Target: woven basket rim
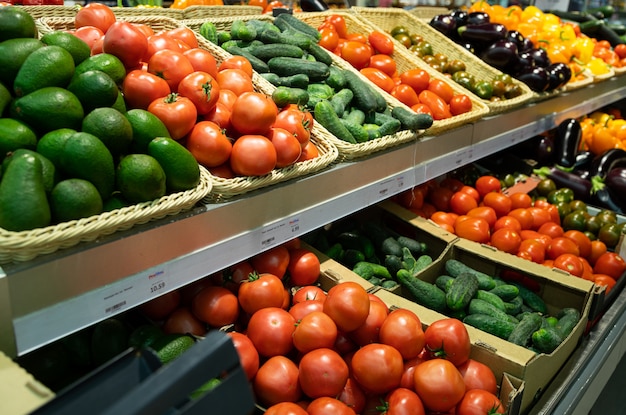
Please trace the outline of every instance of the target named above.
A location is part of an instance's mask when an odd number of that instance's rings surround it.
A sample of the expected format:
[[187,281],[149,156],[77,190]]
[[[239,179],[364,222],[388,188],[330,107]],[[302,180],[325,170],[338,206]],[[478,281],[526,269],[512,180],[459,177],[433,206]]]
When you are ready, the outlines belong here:
[[106,235],[170,215],[176,214],[191,208],[197,203],[206,199],[212,190],[212,181],[210,173],[200,165],[200,182],[195,188],[182,192],[173,193],[152,201],[139,203],[77,220],[70,221],[31,230],[18,232],[10,231],[0,228],[0,263],[28,261],[42,254],[51,253],[63,248],[71,247],[81,242],[92,241],[99,237]]

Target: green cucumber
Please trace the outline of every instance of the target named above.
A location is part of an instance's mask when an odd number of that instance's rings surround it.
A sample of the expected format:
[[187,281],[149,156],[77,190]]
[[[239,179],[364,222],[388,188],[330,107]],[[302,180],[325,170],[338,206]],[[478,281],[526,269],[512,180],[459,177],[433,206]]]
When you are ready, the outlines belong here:
[[302,73],[307,75],[312,82],[320,82],[325,80],[329,75],[329,67],[324,63],[302,59],[289,57],[275,57],[270,59],[267,63],[271,72],[278,74],[280,76],[288,76]]
[[389,271],[392,276],[392,277],[396,275],[399,270],[402,269],[402,262],[400,257],[395,255],[386,255],[384,259],[384,265]]
[[504,303],[506,313],[510,315],[517,315],[522,312],[523,302],[523,301],[521,297],[517,296],[509,301]]
[[361,143],[365,142],[369,140],[369,136],[366,130],[360,125],[354,124],[342,118],[339,118],[340,122],[342,123],[355,139],[357,143]]
[[408,248],[410,252],[414,255],[420,255],[426,253],[425,244],[422,243],[414,239],[407,236],[400,235],[396,239],[398,243],[401,247],[404,247]]
[[353,268],[357,263],[365,261],[365,256],[360,250],[349,248],[344,251],[341,261],[345,266],[349,268]]
[[264,21],[256,19],[252,19],[247,21],[248,25],[254,27],[258,34],[265,30],[271,30],[276,32],[280,32],[280,29],[272,23],[267,21]]
[[309,48],[312,41],[311,38],[298,32],[295,36],[293,33],[281,32],[277,32],[273,30],[264,30],[257,34],[257,39],[261,40],[263,43],[270,44],[285,44],[294,45],[299,47],[304,50],[307,50]]
[[381,127],[375,124],[363,124],[363,127],[368,134],[369,140],[373,140],[379,138],[383,136],[380,130],[382,128]]
[[504,301],[510,301],[519,295],[519,291],[518,287],[513,285],[504,283],[505,284],[500,284],[495,287],[488,292],[490,292],[500,297]]
[[381,242],[380,248],[381,252],[388,255],[393,255],[398,257],[402,257],[402,245],[398,242],[396,238],[390,236],[385,239]]
[[414,131],[423,130],[431,127],[433,123],[433,119],[430,115],[421,113],[417,113],[406,108],[397,106],[392,109],[392,116],[400,121],[403,129]]
[[280,13],[274,20],[274,24],[281,28],[280,24],[283,22],[287,24],[288,26],[305,34],[319,41],[321,38],[320,32],[315,28],[309,25],[291,14],[287,13]]
[[329,77],[325,80],[326,84],[333,88],[334,90],[338,91],[342,89],[346,86],[346,80],[344,75],[343,70],[333,65],[329,65],[329,73],[330,71]]
[[351,89],[354,94],[354,104],[366,114],[376,112],[378,109],[377,99],[373,90],[357,74],[349,70],[344,70],[344,74],[346,81],[346,85]]
[[361,125],[364,125],[365,119],[365,113],[359,109],[353,107],[348,111],[344,112],[344,116],[343,118],[353,123]]
[[563,340],[560,332],[556,328],[550,327],[542,327],[533,333],[531,337],[532,346],[542,353],[551,353],[560,345]]
[[443,275],[438,276],[435,280],[435,285],[447,293],[448,292],[451,285],[454,280],[454,278],[448,275],[443,274]]
[[309,100],[309,94],[305,89],[282,86],[278,86],[272,93],[272,98],[276,105],[280,108],[282,108],[290,104],[296,104],[300,106],[306,105]]
[[380,286],[388,290],[391,290],[396,288],[397,286],[398,288],[398,284],[396,281],[392,280],[383,280]]
[[225,50],[233,55],[241,56],[246,58],[250,63],[252,67],[256,72],[261,73],[267,73],[271,71],[267,63],[261,59],[257,57],[250,52],[254,47],[254,46],[247,48],[242,48],[235,44],[235,45],[226,46]]
[[508,338],[508,341],[524,347],[528,345],[534,332],[540,329],[542,324],[543,318],[538,313],[526,313],[516,326]]
[[254,40],[257,36],[257,31],[253,25],[248,25],[247,22],[240,20],[234,20],[231,25],[230,32],[233,39],[237,39],[246,41],[250,41]]
[[373,244],[371,240],[365,236],[357,232],[346,231],[339,234],[336,238],[337,242],[341,243],[344,249],[355,249],[361,251],[366,258],[373,257],[375,253],[375,249]]
[[439,288],[433,284],[421,280],[411,275],[409,271],[402,269],[397,272],[397,279],[401,286],[406,289],[417,303],[428,308],[442,313],[446,311],[446,294]]
[[316,61],[324,63],[331,67],[333,61],[331,56],[326,49],[316,43],[312,42],[311,43],[307,50],[310,55],[314,57]]
[[492,304],[486,301],[476,298],[472,298],[469,302],[467,309],[468,314],[483,314],[498,318],[502,320],[510,321],[508,315],[503,311],[499,309]]
[[468,314],[462,321],[466,324],[506,340],[511,334],[517,324],[512,323],[507,320],[503,320],[499,318],[483,314]]
[[335,244],[331,245],[328,249],[324,250],[324,254],[330,258],[337,261],[341,261],[344,252],[343,247],[340,243],[333,243]]
[[479,289],[476,294],[476,298],[488,302],[500,310],[506,313],[506,308],[502,299],[498,296],[488,291],[482,290]]
[[[346,110],[350,105],[354,95],[351,89],[347,88],[343,88],[337,92],[330,98],[330,102],[335,110],[337,116],[341,118]],[[359,123],[354,125],[360,125]]]
[[220,45],[220,46],[229,41],[233,39],[229,31],[223,30],[218,30],[217,33],[217,44]]
[[577,309],[573,308],[563,308],[559,313],[556,328],[559,332],[563,338],[566,338],[573,330],[580,320],[581,314]]
[[290,76],[281,77],[276,74],[270,72],[268,73],[260,73],[260,75],[273,85],[277,87],[282,86],[297,88],[306,89],[309,84],[309,79],[307,75],[303,74],[298,74]]
[[356,263],[352,269],[352,271],[363,278],[367,280],[375,276],[382,279],[393,279],[387,268],[382,265],[369,262],[365,261],[361,261]]
[[275,43],[272,44],[261,44],[250,48],[249,52],[257,58],[267,62],[270,59],[274,57],[285,57],[302,58],[305,52],[299,47],[294,45]]
[[199,31],[202,36],[206,39],[215,44],[218,44],[218,40],[217,29],[214,23],[213,23],[209,21],[204,21],[200,27]]
[[529,307],[532,310],[543,314],[547,314],[547,307],[545,303],[541,297],[537,294],[528,288],[521,284],[514,282],[510,283],[517,286],[519,291],[519,295],[522,299],[525,305]]
[[330,101],[321,99],[314,107],[314,119],[340,140],[353,144],[357,143],[355,138],[346,127],[342,124],[340,119],[335,112]]
[[479,288],[478,278],[473,273],[465,272],[455,277],[448,290],[446,293],[446,303],[449,309],[454,310],[458,310],[463,309],[469,305]]
[[455,259],[450,259],[446,261],[445,266],[446,271],[452,276],[456,278],[462,273],[465,272],[474,274],[477,278],[479,282],[479,288],[485,290],[490,290],[494,288],[496,284],[494,278],[484,273],[472,268],[461,262]]

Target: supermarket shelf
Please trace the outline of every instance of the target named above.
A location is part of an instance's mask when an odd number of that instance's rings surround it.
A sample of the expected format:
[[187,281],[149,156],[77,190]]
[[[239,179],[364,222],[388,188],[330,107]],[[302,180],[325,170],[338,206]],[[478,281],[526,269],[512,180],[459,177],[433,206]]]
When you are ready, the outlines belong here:
[[147,224],[25,263],[7,265],[0,268],[0,299],[9,312],[0,314],[0,349],[13,356],[24,354],[96,322],[134,307],[157,296],[185,285],[248,257],[371,205],[432,178],[501,150],[556,126],[563,118],[580,116],[626,96],[626,77],[619,77],[451,130],[434,137],[420,137],[414,142],[353,162],[338,163],[318,173],[246,194],[229,201],[203,206],[186,213]]

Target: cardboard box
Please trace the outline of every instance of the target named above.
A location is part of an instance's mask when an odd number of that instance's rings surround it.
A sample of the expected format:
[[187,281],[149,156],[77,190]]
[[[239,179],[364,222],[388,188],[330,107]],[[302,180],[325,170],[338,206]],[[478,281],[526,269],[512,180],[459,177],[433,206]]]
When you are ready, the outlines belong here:
[[[573,307],[580,311],[581,319],[572,332],[552,354],[538,354],[524,347],[519,346],[473,327],[467,326],[473,346],[472,357],[490,366],[498,378],[509,375],[523,382],[523,391],[518,412],[510,412],[513,414],[527,410],[567,360],[576,347],[586,327],[594,286],[591,282],[571,276],[543,266],[468,240],[458,239],[449,248],[435,263],[418,276],[423,280],[433,283],[439,275],[444,274],[445,260],[456,259],[475,269],[491,275],[499,275],[502,270],[512,270],[521,272],[538,283],[540,287],[539,294],[547,304],[549,314],[554,315],[563,307]],[[378,295],[390,305],[412,309],[419,317],[426,326],[447,316],[421,306],[412,301],[409,294],[403,291],[397,294],[378,291]]]
[[5,355],[4,353],[0,352],[0,412],[4,415],[18,415],[27,414],[40,407],[53,398],[56,395],[44,385],[39,382],[29,373]]

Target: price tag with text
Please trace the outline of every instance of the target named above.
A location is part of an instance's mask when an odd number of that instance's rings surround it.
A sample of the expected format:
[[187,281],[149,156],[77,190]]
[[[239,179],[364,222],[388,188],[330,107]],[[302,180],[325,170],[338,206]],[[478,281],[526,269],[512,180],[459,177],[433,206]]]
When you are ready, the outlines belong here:
[[260,233],[261,238],[260,243],[260,249],[266,249],[275,246],[292,239],[298,236],[301,232],[301,227],[302,225],[300,216],[294,216],[265,226]]

